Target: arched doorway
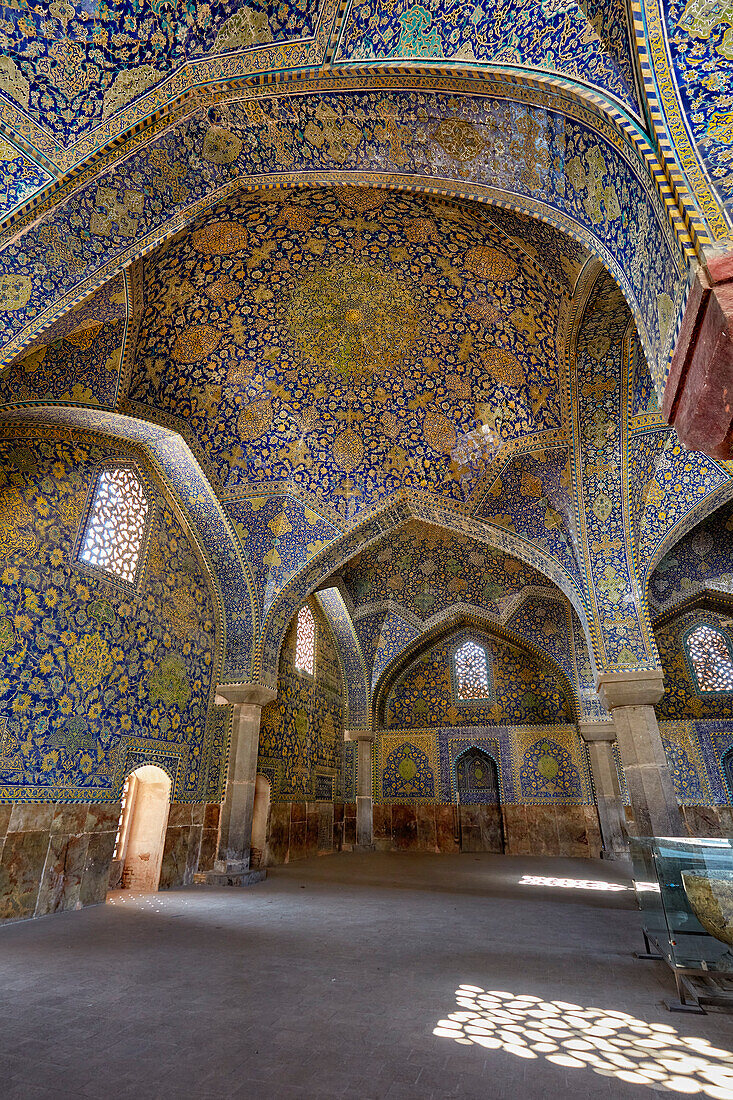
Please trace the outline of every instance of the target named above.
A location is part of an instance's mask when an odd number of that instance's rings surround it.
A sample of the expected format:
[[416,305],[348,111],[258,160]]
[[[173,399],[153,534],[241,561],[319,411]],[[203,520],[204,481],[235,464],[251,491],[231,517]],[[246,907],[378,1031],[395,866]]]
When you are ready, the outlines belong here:
[[462,753],[456,761],[456,783],[459,823],[460,846],[462,852],[504,852],[504,834],[501,807],[499,775],[496,763],[488,753],[474,746]]
[[266,859],[267,831],[270,803],[271,784],[268,778],[260,774],[256,775],[251,843],[250,866],[255,867],[265,866]]
[[154,765],[143,765],[129,775],[123,788],[122,807],[115,847],[110,883],[112,887],[152,893],[158,889],[171,794],[171,779],[163,769]]

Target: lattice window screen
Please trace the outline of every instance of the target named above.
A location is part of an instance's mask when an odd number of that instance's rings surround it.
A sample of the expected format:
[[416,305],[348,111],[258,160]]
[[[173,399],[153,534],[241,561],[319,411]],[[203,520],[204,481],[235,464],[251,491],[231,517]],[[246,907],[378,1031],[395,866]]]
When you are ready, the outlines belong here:
[[696,678],[699,690],[703,692],[733,691],[733,662],[728,641],[724,635],[713,627],[704,624],[697,627],[687,636],[686,643],[688,655]]
[[456,695],[459,700],[480,699],[487,699],[490,695],[487,654],[484,648],[470,640],[465,642],[456,650],[454,658],[455,672]]
[[145,526],[149,508],[143,487],[134,470],[122,467],[103,471],[99,474],[95,494],[79,556],[80,561],[107,571],[129,582],[134,583],[145,532]]
[[297,620],[295,665],[296,669],[314,675],[315,667],[315,622],[310,608],[306,605],[299,611]]

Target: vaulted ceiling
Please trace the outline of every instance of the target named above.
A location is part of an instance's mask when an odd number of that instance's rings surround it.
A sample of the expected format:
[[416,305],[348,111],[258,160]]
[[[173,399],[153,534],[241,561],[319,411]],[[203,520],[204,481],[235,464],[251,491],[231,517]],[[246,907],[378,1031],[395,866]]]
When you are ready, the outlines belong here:
[[223,625],[222,679],[273,679],[282,635],[303,597],[316,589],[355,677],[364,679],[355,706],[366,715],[371,689],[387,665],[459,607],[525,639],[535,635],[572,684],[584,713],[594,712],[593,670],[653,666],[657,660],[645,592],[656,563],[706,514],[730,497],[733,480],[726,465],[683,451],[658,408],[693,264],[730,235],[730,104],[726,98],[732,21],[727,10],[649,0],[633,23],[616,0],[518,0],[510,4],[319,3],[109,4],[94,0],[33,6],[19,0],[0,19],[0,158],[5,216],[0,223],[0,401],[5,418],[108,433],[147,449],[200,540],[218,588]]

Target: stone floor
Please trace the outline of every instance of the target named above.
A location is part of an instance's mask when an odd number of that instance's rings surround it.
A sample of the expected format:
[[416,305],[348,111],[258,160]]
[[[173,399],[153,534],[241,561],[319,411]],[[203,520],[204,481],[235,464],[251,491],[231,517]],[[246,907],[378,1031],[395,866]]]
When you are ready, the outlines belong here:
[[663,964],[633,960],[632,952],[641,946],[640,919],[629,890],[598,889],[606,883],[629,884],[613,865],[583,860],[375,853],[338,855],[276,868],[264,883],[244,890],[193,887],[144,897],[118,893],[108,905],[12,925],[0,930],[0,1095],[6,1100],[49,1098],[309,1098],[462,1098],[603,1097],[614,1100],[678,1093],[733,1100],[733,1016],[672,1016],[661,1003],[674,992],[671,977]]

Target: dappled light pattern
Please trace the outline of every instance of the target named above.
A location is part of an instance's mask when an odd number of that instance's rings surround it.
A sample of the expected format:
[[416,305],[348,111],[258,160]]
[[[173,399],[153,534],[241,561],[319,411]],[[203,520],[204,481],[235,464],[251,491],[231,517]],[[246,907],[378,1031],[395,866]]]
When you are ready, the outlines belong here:
[[675,1028],[666,1024],[648,1023],[624,1012],[593,1007],[586,1008],[563,1001],[545,1001],[536,996],[515,994],[504,991],[486,991],[474,985],[460,985],[456,992],[458,1010],[439,1022],[432,1034],[465,1045],[477,1045],[486,1049],[506,1052],[527,1060],[543,1058],[556,1065],[570,1069],[589,1069],[599,1075],[656,1089],[723,1100],[733,1100],[733,1053],[715,1048],[706,1039],[679,1035]]
[[588,880],[552,877],[551,876],[523,875],[519,881],[519,885],[540,886],[555,888],[579,889],[617,892],[630,890],[631,887],[617,883],[612,883],[600,880]]

